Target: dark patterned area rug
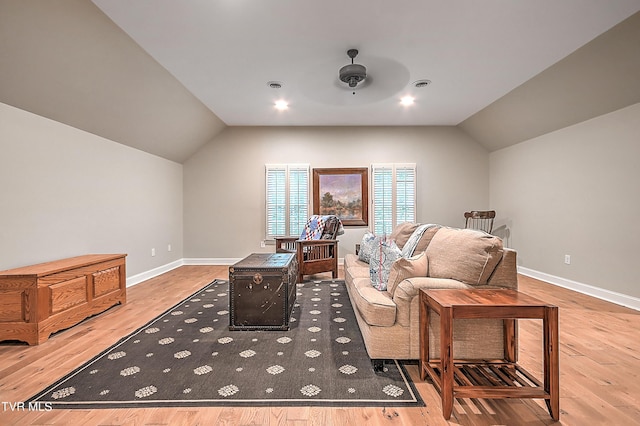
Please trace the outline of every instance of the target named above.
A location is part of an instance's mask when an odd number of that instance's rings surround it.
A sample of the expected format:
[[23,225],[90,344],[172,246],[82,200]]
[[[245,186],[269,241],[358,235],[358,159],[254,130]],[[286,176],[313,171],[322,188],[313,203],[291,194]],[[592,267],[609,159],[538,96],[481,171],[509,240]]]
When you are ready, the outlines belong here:
[[154,406],[266,405],[277,406],[305,405],[366,406],[424,406],[402,364],[387,361],[383,372],[374,373],[362,339],[344,282],[340,280],[298,283],[297,298],[289,331],[229,331],[229,298],[227,281],[216,280],[106,350],[96,357],[28,400],[50,403],[56,408],[108,408]]

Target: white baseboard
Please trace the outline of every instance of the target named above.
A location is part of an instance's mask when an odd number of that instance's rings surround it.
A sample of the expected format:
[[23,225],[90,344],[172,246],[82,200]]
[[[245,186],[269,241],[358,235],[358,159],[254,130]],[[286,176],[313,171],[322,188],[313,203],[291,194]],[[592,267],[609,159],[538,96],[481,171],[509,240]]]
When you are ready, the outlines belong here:
[[127,278],[127,287],[130,287],[144,281],[170,271],[178,267],[185,265],[232,265],[242,259],[236,258],[183,258],[173,262]]
[[183,265],[183,258],[175,261],[147,271],[127,278],[126,286],[130,287],[144,281],[162,274],[174,269]]
[[239,258],[183,258],[182,260],[184,265],[233,265],[243,259]]
[[[640,311],[640,299],[632,296],[619,293],[545,273],[520,266],[518,266],[518,273],[561,287],[565,288],[600,299],[636,310]],[[173,262],[127,278],[127,288],[144,281],[170,271],[183,265],[233,265],[242,259],[240,258],[183,258]],[[339,259],[341,265],[345,259]]]
[[640,298],[635,297],[592,286],[541,272],[524,267],[518,266],[518,273],[555,285],[597,298],[603,300],[640,311]]

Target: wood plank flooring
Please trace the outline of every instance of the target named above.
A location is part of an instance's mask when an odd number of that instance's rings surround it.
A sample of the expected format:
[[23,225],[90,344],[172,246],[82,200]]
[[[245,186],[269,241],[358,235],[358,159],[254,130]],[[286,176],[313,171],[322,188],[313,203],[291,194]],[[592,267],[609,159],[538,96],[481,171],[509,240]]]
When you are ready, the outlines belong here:
[[[0,425],[337,425],[535,425],[554,424],[542,400],[494,400],[460,399],[455,401],[451,421],[442,419],[440,397],[430,383],[420,381],[417,366],[410,366],[409,372],[427,405],[419,408],[377,407],[355,408],[327,407],[260,407],[166,408],[77,410],[27,411],[8,404],[24,400],[89,359],[123,336],[134,330],[216,278],[228,279],[228,268],[224,266],[184,266],[129,288],[126,305],[115,307],[76,326],[53,335],[47,342],[33,347],[11,342],[0,343]],[[560,328],[560,425],[640,425],[640,312],[625,308],[523,276],[519,276],[519,287],[521,291],[559,306]],[[541,323],[535,320],[520,320],[519,325],[519,360],[524,367],[540,377],[542,368]]]

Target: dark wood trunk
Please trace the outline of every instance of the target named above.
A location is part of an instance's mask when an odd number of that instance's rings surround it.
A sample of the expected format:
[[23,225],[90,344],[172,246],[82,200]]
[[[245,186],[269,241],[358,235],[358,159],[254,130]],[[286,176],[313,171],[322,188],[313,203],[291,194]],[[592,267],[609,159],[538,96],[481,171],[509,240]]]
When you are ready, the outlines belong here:
[[296,297],[296,287],[298,271],[296,257],[292,254],[275,253],[273,254],[253,254],[229,268],[230,304],[230,319],[229,330],[288,330],[291,316]]

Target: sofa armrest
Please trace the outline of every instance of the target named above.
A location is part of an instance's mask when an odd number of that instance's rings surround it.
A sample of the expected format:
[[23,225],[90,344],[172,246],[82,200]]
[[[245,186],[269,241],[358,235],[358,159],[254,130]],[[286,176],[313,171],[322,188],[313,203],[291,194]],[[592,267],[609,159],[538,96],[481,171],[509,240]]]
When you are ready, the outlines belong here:
[[504,248],[502,258],[487,281],[488,286],[512,289],[518,289],[517,276],[517,253],[514,249]]
[[[421,289],[465,289],[474,287],[459,281],[451,279],[424,277],[414,277],[408,278],[399,283],[393,295],[393,300],[396,304],[397,310],[397,322],[404,326],[410,326],[411,310],[413,304]],[[417,308],[417,301],[415,305]]]
[[394,301],[396,297],[406,299],[411,299],[419,294],[419,289],[462,289],[471,288],[473,287],[458,280],[451,279],[424,277],[411,277],[413,278],[408,278],[399,283],[394,293]]

